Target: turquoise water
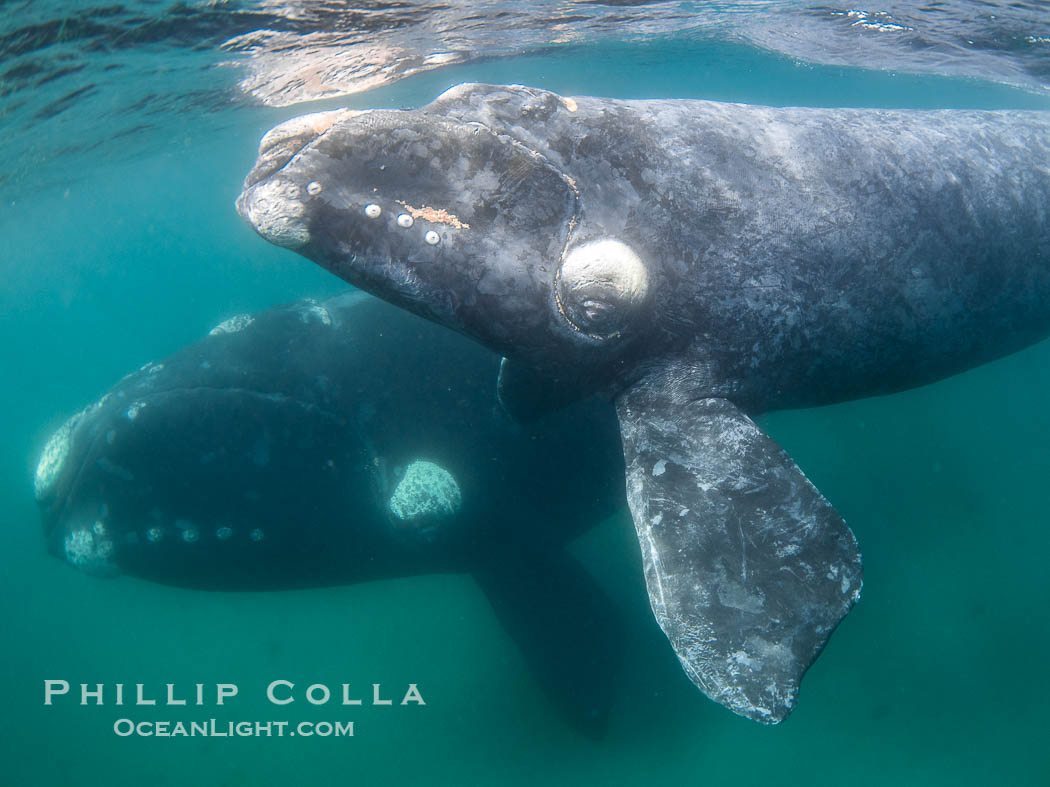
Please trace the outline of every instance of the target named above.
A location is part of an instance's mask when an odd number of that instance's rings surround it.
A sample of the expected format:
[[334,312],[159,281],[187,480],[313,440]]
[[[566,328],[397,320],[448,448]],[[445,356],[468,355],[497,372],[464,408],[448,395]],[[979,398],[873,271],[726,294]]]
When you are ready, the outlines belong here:
[[[574,546],[632,618],[616,712],[606,740],[581,739],[550,708],[479,590],[468,577],[430,577],[293,593],[223,594],[164,588],[128,579],[101,581],[79,573],[44,554],[30,478],[39,452],[51,430],[130,370],[187,344],[230,315],[344,288],[320,269],[257,238],[231,207],[261,134],[299,108],[242,111],[219,133],[172,122],[156,156],[74,172],[63,187],[8,190],[0,225],[3,240],[0,333],[6,384],[0,392],[6,439],[0,445],[0,500],[8,519],[0,573],[4,713],[0,719],[0,782],[14,785],[251,784],[816,784],[1050,784],[1045,659],[1050,650],[1047,485],[1050,474],[1050,344],[1045,343],[942,383],[894,396],[767,416],[762,422],[852,525],[865,556],[865,594],[805,679],[796,713],[779,728],[761,728],[706,700],[686,679],[648,611],[633,529],[625,514],[604,523]],[[921,107],[1045,107],[1050,99],[985,83],[811,66],[734,44],[665,40],[644,44],[601,44],[432,72],[353,99],[352,106],[416,106],[459,81],[524,82],[570,94],[695,97],[779,104]],[[241,694],[228,708],[125,708],[42,704],[44,679],[146,685],[237,683]],[[192,720],[214,717],[224,720],[354,720],[354,738],[120,738],[111,731],[115,718]],[[395,697],[414,681],[426,698],[426,707],[313,708],[302,698],[282,709],[265,701],[265,685],[276,679],[362,688],[378,682]]]

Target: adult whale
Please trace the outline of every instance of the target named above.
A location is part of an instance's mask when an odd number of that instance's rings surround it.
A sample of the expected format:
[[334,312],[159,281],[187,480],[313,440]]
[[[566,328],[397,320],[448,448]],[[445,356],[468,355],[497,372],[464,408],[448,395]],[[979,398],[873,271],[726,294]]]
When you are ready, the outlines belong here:
[[126,575],[177,586],[227,590],[268,590],[335,585],[426,573],[465,572],[474,576],[551,699],[567,719],[588,734],[599,734],[614,700],[624,636],[621,616],[583,566],[564,549],[573,538],[623,506],[622,463],[613,408],[594,400],[522,428],[501,412],[491,383],[500,359],[474,343],[358,292],[319,303],[307,301],[229,319],[201,340],[126,377],[97,402],[59,428],[42,453],[35,479],[47,546],[54,555],[93,575]]
[[701,101],[627,101],[565,97],[520,86],[460,85],[418,111],[328,112],[291,120],[268,132],[238,202],[239,212],[268,240],[297,251],[365,290],[463,332],[503,354],[499,395],[509,409],[525,414],[596,391],[616,400],[627,467],[627,488],[654,612],[690,676],[711,698],[752,719],[774,724],[791,711],[801,677],[860,594],[862,565],[852,532],[789,457],[747,417],[774,408],[811,406],[918,386],[1019,349],[1050,333],[1050,114],[1034,112],[909,111],[773,108]]

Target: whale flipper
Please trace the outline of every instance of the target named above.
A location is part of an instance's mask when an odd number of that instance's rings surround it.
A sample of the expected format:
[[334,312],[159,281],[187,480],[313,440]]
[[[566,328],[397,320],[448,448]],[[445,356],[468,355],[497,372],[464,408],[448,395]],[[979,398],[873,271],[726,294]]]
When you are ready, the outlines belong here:
[[623,661],[624,621],[616,606],[600,586],[574,557],[564,550],[540,549],[522,543],[522,549],[501,559],[486,558],[473,574],[486,594],[504,628],[515,642],[548,698],[567,722],[587,736],[597,739],[604,735],[615,696]]
[[690,678],[706,695],[739,714],[768,725],[782,721],[793,708],[802,676],[820,653],[835,627],[858,599],[861,586],[861,560],[855,538],[842,519],[784,451],[729,400],[712,398],[672,405],[641,384],[622,395],[617,403],[627,469],[627,495],[641,544],[647,586],[654,613]]

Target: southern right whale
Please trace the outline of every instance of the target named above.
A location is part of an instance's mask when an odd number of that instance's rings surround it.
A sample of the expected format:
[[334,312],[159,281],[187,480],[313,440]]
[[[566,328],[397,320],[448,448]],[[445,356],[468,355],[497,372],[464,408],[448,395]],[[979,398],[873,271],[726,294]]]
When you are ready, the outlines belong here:
[[640,543],[652,608],[689,676],[712,699],[762,724],[782,721],[795,704],[799,681],[861,592],[861,562],[855,539],[838,514],[781,449],[750,418],[776,408],[812,406],[919,386],[1020,349],[1050,334],[1050,112],[904,111],[764,107],[703,101],[570,98],[525,86],[465,85],[453,88],[417,111],[332,111],[289,120],[265,135],[236,207],[264,238],[312,259],[356,286],[469,335],[505,356],[499,383],[502,403],[525,416],[597,391],[616,402],[627,466],[627,493]]
[[[229,319],[192,345],[125,377],[100,400],[61,425],[44,449],[34,479],[47,547],[52,554],[88,574],[131,576],[177,586],[222,590],[272,590],[346,584],[426,573],[468,573],[475,577],[544,689],[564,717],[587,734],[599,735],[616,696],[624,632],[621,614],[583,565],[564,548],[570,541],[623,506],[622,464],[614,414],[606,403],[589,402],[522,428],[500,411],[492,383],[500,359],[476,344],[359,292],[320,302],[306,301]],[[338,625],[353,626],[350,611]]]

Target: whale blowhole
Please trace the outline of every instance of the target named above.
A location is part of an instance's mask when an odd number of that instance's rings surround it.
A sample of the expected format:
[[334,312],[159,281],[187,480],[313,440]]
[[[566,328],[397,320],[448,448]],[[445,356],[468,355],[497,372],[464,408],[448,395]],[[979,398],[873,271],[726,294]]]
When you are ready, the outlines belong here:
[[565,257],[557,276],[556,295],[558,306],[562,314],[575,329],[594,338],[613,338],[625,330],[640,312],[649,292],[649,280],[648,271],[643,261],[627,244],[615,239],[603,239],[582,244],[572,249]]

